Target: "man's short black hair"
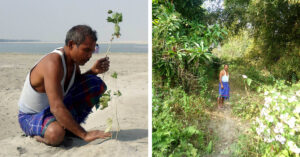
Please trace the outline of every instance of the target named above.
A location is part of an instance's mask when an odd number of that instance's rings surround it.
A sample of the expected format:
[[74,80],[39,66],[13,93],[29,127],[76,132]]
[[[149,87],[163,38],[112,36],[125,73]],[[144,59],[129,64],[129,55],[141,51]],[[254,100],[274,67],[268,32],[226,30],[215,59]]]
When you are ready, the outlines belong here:
[[71,41],[72,41],[78,46],[85,41],[85,39],[87,36],[91,38],[92,40],[96,42],[97,40],[97,32],[90,27],[91,26],[83,25],[78,25],[73,27],[67,32],[67,33],[65,41],[65,45],[68,45],[68,42]]

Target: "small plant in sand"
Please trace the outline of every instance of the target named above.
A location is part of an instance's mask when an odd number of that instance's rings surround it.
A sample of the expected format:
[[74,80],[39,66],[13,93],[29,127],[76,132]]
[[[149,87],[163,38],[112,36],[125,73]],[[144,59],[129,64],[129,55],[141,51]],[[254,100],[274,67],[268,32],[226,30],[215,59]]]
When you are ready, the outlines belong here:
[[[107,21],[114,24],[114,32],[111,37],[109,46],[106,53],[106,58],[108,54],[109,54],[112,43],[115,37],[119,38],[121,34],[120,32],[120,28],[119,23],[122,22],[122,13],[115,12],[114,14],[112,10],[110,10],[109,9],[108,14],[112,16],[108,16]],[[102,105],[100,109],[102,110],[108,107],[108,102],[112,100],[111,90],[109,90],[103,94],[100,100],[101,105]],[[115,115],[117,123],[117,127],[116,138],[117,140],[118,134],[118,133],[120,130],[118,118],[117,105],[117,103],[114,103],[115,109]],[[106,122],[106,128],[105,132],[110,132],[112,127],[113,122],[112,118],[108,118]],[[117,84],[117,79],[118,75],[117,72],[114,72],[111,76],[115,81],[116,89],[118,89]],[[119,97],[123,94],[118,90],[113,92],[113,96],[115,97]],[[97,105],[96,108],[97,110],[99,107],[99,105]],[[104,76],[103,77],[104,79]]]

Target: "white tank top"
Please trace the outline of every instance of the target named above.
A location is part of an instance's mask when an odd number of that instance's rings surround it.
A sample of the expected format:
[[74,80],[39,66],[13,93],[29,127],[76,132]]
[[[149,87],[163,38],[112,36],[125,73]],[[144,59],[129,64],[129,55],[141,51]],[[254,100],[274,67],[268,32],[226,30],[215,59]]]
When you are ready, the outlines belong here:
[[222,82],[228,82],[229,80],[229,75],[226,75],[226,71],[225,73],[222,77]]
[[[30,81],[30,74],[32,70],[46,55],[40,59],[30,71],[27,75],[18,104],[19,106],[19,110],[24,113],[37,113],[41,111],[45,108],[49,106],[49,103],[48,98],[46,93],[41,93],[32,88]],[[58,49],[62,49],[61,48],[57,48],[52,52],[50,53],[56,53],[60,55],[61,56],[64,73],[63,80],[62,78],[61,84],[63,92],[63,96],[65,96],[74,82],[75,76],[76,67],[74,63],[74,68],[72,76],[69,84],[66,91],[64,89],[64,84],[66,77],[67,70],[63,53]]]

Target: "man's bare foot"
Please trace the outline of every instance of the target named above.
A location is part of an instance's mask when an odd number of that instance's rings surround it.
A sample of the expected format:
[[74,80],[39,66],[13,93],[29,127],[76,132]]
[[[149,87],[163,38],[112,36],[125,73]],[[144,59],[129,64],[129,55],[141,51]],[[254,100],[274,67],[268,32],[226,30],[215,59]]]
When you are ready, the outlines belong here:
[[47,140],[47,139],[40,136],[34,136],[34,137],[37,141],[45,144],[50,146],[54,146],[55,147],[60,145],[60,143],[52,143]]
[[219,111],[220,110],[225,109],[225,107],[223,106],[218,106]]
[[40,136],[34,136],[35,139],[39,142],[43,143],[48,144],[48,143],[45,138],[44,138]]

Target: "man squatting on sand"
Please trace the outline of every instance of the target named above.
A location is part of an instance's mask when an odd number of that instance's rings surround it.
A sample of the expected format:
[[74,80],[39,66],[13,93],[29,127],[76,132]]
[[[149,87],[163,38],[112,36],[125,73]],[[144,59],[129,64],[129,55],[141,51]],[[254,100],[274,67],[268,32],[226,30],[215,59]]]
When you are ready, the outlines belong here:
[[64,47],[58,48],[46,55],[38,61],[36,65],[31,69],[26,78],[22,92],[19,101],[19,113],[18,117],[20,126],[26,135],[33,136],[40,142],[54,146],[59,145],[64,139],[65,134],[67,130],[87,142],[100,138],[110,137],[112,133],[105,133],[99,130],[87,131],[79,125],[84,122],[95,104],[99,103],[99,99],[106,90],[106,84],[96,75],[108,71],[109,67],[109,58],[102,58],[96,61],[90,70],[82,74],[78,65],[83,65],[88,62],[94,52],[97,39],[96,31],[92,30],[89,26],[83,25],[78,25],[71,28],[67,33]]

